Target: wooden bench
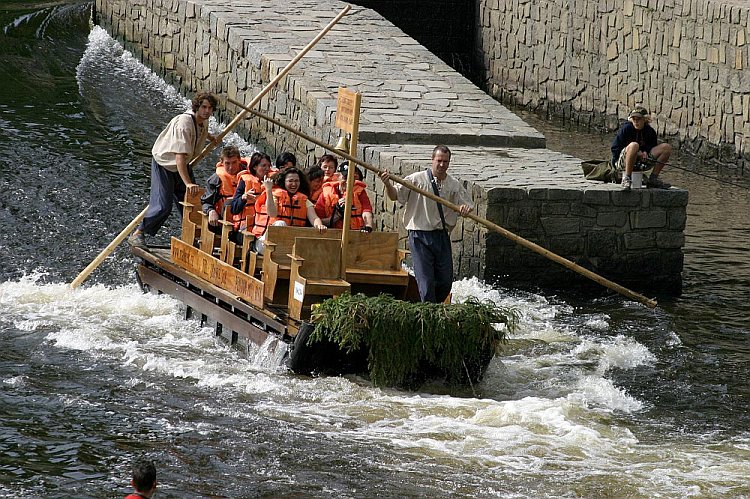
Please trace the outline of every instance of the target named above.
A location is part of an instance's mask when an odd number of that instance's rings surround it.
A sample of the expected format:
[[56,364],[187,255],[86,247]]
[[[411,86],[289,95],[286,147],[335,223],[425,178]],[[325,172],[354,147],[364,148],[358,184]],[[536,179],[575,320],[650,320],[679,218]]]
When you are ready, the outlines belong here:
[[341,261],[340,242],[334,239],[326,238],[311,238],[297,237],[290,258],[291,262],[290,281],[288,295],[288,311],[291,318],[299,320],[309,319],[312,304],[317,303],[328,297],[334,297],[350,290],[350,284],[346,281],[337,277],[340,271]]
[[192,246],[195,246],[200,237],[202,222],[202,208],[200,199],[205,191],[203,188],[199,188],[197,193],[192,196],[186,193],[184,200],[179,203],[183,206],[182,227],[182,235],[181,239]]
[[[409,282],[409,274],[400,266],[407,252],[398,248],[399,235],[395,232],[382,232],[362,233],[358,231],[351,231],[347,252],[347,270],[345,280],[351,283],[353,291],[371,294],[387,291],[398,297],[403,297]],[[291,270],[291,254],[296,239],[300,237],[338,240],[340,245],[341,229],[330,229],[321,233],[312,228],[277,226],[269,226],[267,232],[262,267],[262,279],[264,283],[265,298],[272,304],[283,305],[289,294],[288,289]],[[339,272],[331,274],[338,276]]]
[[296,238],[301,237],[331,239],[341,240],[341,230],[335,229],[330,229],[322,233],[313,228],[304,227],[272,226],[267,227],[265,243],[265,248],[262,260],[262,279],[264,283],[264,290],[265,298],[272,304],[285,305],[288,295],[288,285],[291,269],[291,256]]
[[407,286],[409,279],[409,274],[401,266],[406,254],[405,250],[398,249],[399,235],[395,232],[378,232],[364,233],[352,230],[347,250],[347,263],[346,280],[353,284],[364,284],[394,286]]

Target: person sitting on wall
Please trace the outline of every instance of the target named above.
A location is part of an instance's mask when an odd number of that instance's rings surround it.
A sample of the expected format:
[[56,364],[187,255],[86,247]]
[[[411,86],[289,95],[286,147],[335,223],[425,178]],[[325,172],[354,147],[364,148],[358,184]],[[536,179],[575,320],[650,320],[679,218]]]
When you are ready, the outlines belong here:
[[323,188],[325,172],[318,166],[311,166],[306,172],[306,173],[310,187],[310,198],[311,202],[316,203],[319,198]]
[[[322,193],[315,206],[315,210],[321,220],[329,227],[342,229],[345,207],[347,180],[347,176],[350,169],[348,162],[344,161],[338,166],[337,181],[324,184]],[[353,189],[350,228],[354,230],[360,230],[364,232],[371,232],[373,225],[373,216],[371,203],[365,190],[367,186],[359,180],[355,180]]]
[[673,148],[667,143],[659,144],[657,140],[657,132],[649,125],[650,119],[648,111],[643,106],[637,106],[629,114],[628,121],[623,124],[611,144],[612,164],[618,172],[624,172],[622,178],[621,185],[624,190],[630,190],[632,186],[632,180],[631,176],[634,169],[640,169],[645,170],[654,167],[646,183],[646,187],[653,188],[667,189],[672,186],[659,178],[660,171],[669,160]]
[[220,221],[224,214],[225,206],[229,206],[237,187],[238,175],[242,169],[242,162],[239,149],[235,146],[228,146],[223,148],[220,161],[216,165],[216,171],[207,180],[204,193],[201,197],[201,201],[203,212],[208,215],[209,230],[218,234],[222,233]]
[[237,177],[237,186],[231,201],[231,211],[237,221],[237,226],[236,230],[244,230],[248,227],[252,228],[254,222],[255,210],[255,203],[258,197],[263,191],[262,183],[269,174],[271,170],[271,159],[267,154],[255,151],[247,162],[247,166],[245,170],[240,172]]
[[336,159],[333,155],[329,154],[323,154],[319,159],[316,164],[318,166],[324,171],[324,176],[323,183],[332,182],[337,181],[337,170],[338,164]]
[[255,222],[251,233],[256,237],[255,249],[259,254],[263,254],[266,229],[269,225],[305,226],[309,223],[321,232],[325,231],[326,227],[316,213],[313,204],[308,198],[309,187],[306,177],[302,171],[295,167],[287,167],[271,177],[264,180],[264,190],[256,200],[255,209]]

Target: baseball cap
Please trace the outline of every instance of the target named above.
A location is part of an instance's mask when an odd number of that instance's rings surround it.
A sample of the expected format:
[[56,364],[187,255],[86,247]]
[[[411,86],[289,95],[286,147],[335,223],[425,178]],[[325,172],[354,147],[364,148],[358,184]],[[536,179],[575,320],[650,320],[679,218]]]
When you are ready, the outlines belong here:
[[632,117],[645,117],[649,114],[647,109],[646,108],[641,106],[636,106],[629,114],[629,118]]

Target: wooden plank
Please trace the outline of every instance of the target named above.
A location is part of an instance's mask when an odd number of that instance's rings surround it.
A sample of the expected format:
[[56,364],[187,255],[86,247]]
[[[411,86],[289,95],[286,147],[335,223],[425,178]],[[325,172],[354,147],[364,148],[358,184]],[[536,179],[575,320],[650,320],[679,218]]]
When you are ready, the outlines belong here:
[[174,264],[171,260],[170,249],[150,248],[146,249],[133,247],[133,254],[152,265],[193,286],[232,305],[235,309],[239,310],[282,335],[295,336],[293,329],[279,318],[277,313],[265,308],[258,308],[241,301],[237,297],[222,289]]
[[300,275],[307,278],[338,278],[338,274],[340,266],[340,244],[338,240],[313,237],[296,237],[293,249],[293,255],[288,255],[293,259],[299,258],[304,260],[299,269]]
[[247,320],[240,317],[225,308],[159,274],[141,263],[138,267],[138,273],[142,281],[150,286],[179,300],[189,307],[209,317],[259,346],[263,344],[271,336],[277,337],[254,325]]
[[195,248],[172,236],[171,258],[175,264],[193,273],[211,283],[245,300],[256,307],[263,308],[263,282],[218,259]]

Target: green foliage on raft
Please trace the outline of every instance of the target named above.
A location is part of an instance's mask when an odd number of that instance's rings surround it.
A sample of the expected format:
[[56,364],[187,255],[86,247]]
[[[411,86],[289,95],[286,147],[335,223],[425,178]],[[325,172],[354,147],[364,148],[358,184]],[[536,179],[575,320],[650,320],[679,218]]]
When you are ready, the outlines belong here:
[[377,386],[401,386],[418,376],[426,365],[436,367],[446,374],[446,379],[452,382],[467,381],[467,366],[477,366],[493,354],[498,343],[505,342],[507,333],[515,329],[518,317],[515,309],[503,309],[490,302],[484,302],[471,298],[464,303],[450,304],[416,303],[405,302],[384,294],[376,297],[369,297],[362,294],[351,295],[347,293],[336,298],[326,300],[313,310],[312,318],[315,328],[309,339],[309,343],[327,340],[337,344],[343,351],[350,353],[367,349],[370,380]]

